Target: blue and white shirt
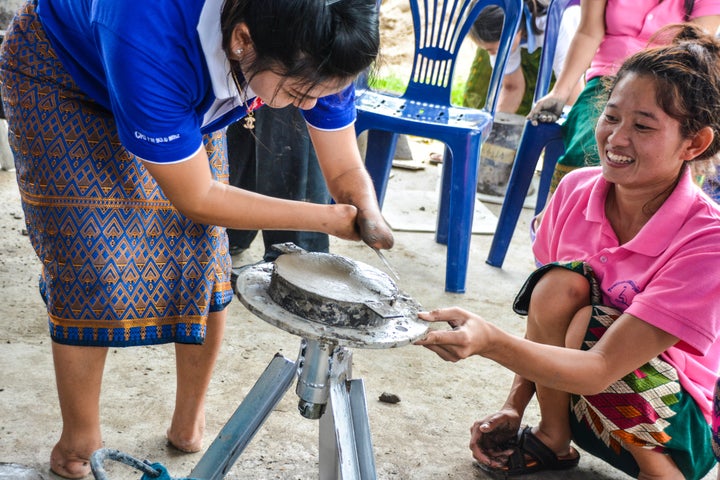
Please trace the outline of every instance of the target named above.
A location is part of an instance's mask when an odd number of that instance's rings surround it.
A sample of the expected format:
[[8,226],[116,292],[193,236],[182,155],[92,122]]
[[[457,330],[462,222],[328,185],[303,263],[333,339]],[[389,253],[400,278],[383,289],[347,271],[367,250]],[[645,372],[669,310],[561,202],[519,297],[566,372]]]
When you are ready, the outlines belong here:
[[[80,88],[101,105],[113,113],[121,142],[130,152],[147,161],[162,163],[180,162],[191,157],[202,147],[202,135],[225,127],[246,114],[246,107],[231,77],[229,62],[222,48],[220,18],[223,0],[154,0],[150,2],[133,2],[117,0],[38,0],[38,12],[44,28],[61,61]],[[352,85],[339,94],[319,99],[315,108],[302,112],[309,124],[319,129],[331,130],[344,128],[355,121],[354,90]],[[254,95],[250,90],[248,103],[252,102]]]

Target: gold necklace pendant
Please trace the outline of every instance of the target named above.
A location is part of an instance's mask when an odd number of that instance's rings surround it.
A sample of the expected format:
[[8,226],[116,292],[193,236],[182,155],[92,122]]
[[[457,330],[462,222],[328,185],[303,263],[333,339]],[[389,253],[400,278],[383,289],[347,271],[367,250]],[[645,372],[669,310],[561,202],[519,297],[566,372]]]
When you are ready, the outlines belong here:
[[241,100],[244,104],[246,108],[246,115],[243,122],[243,128],[250,130],[254,129],[255,125],[255,120],[253,111],[251,111],[246,98],[243,99],[242,96],[244,91],[241,87],[240,83],[234,70],[231,68],[231,76],[234,83],[238,92],[241,96]]
[[243,126],[246,129],[250,130],[254,129],[255,125],[255,122],[254,113],[249,111],[244,119]]

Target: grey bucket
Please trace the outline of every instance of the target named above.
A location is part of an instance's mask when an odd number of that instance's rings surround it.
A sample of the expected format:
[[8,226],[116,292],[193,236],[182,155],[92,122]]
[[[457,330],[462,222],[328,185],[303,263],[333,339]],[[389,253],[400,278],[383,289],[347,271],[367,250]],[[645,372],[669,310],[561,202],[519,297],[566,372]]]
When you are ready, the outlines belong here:
[[495,116],[491,133],[481,148],[477,191],[482,194],[491,196],[504,197],[507,187],[516,153],[522,133],[526,117],[520,115],[497,112]]

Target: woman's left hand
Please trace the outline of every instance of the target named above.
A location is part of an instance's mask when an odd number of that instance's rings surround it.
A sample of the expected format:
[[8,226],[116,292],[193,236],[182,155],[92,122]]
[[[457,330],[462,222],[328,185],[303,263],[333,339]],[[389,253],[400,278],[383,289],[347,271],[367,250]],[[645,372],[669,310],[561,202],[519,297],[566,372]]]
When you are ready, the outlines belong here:
[[446,321],[453,330],[433,330],[424,338],[414,343],[417,345],[421,345],[433,351],[446,361],[456,362],[462,359],[481,353],[487,344],[489,331],[487,322],[477,315],[458,307],[438,309],[429,312],[422,312],[417,315],[420,319],[432,322]]
[[385,220],[378,209],[359,209],[356,219],[356,224],[362,239],[369,246],[376,249],[390,249],[394,244],[394,239],[391,228],[387,224]]

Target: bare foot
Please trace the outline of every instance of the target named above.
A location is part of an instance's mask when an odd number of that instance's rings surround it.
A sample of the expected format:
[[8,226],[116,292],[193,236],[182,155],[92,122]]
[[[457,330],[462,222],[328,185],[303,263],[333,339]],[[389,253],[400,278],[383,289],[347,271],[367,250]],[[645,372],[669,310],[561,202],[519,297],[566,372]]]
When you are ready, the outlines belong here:
[[167,431],[166,434],[168,442],[168,445],[184,453],[195,453],[201,451],[203,446],[204,420],[201,427],[192,429],[191,435],[174,434],[172,425]]
[[73,451],[68,451],[62,448],[58,442],[54,447],[51,453],[50,460],[50,470],[57,475],[69,479],[80,479],[90,474],[89,455],[83,454],[79,454]]

